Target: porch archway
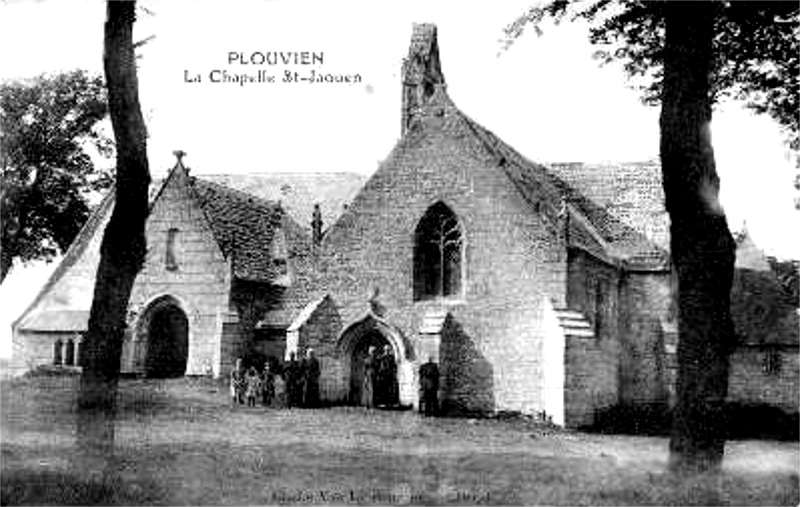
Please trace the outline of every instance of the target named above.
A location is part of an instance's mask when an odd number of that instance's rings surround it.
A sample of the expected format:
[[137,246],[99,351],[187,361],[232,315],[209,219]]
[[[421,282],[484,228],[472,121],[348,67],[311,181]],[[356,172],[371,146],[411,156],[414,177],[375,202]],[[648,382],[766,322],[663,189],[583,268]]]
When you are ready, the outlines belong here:
[[413,350],[399,329],[370,313],[344,329],[337,341],[337,355],[341,358],[344,384],[347,394],[346,399],[352,404],[363,405],[362,392],[364,376],[364,361],[370,348],[374,347],[377,351],[389,346],[395,359],[397,370],[396,379],[400,404],[409,404],[413,402],[410,392],[413,392],[413,369],[410,362],[413,358]]
[[188,356],[188,339],[189,333],[188,318],[176,298],[169,296],[164,296],[152,302],[143,313],[139,327],[139,342],[143,347],[143,369],[146,376],[158,378],[170,378],[183,376],[186,371]]

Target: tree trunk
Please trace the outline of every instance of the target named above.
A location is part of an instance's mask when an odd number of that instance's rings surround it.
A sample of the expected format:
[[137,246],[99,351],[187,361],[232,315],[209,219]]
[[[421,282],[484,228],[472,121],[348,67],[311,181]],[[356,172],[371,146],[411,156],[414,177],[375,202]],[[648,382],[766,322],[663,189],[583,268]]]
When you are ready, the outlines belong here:
[[108,1],[104,43],[104,69],[108,90],[109,108],[116,144],[117,157],[116,172],[115,206],[103,238],[87,332],[81,348],[81,363],[83,367],[78,402],[78,450],[93,454],[99,459],[109,456],[113,448],[117,385],[119,376],[121,348],[130,293],[136,276],[144,261],[146,251],[145,224],[148,211],[148,188],[150,179],[146,154],[146,131],[138,99],[138,88],[132,32],[135,15],[135,2]]
[[725,445],[723,411],[728,388],[729,357],[735,341],[730,313],[730,294],[735,256],[735,246],[718,199],[719,185],[710,135],[712,97],[710,79],[712,69],[715,2],[707,0],[702,2],[667,2],[666,34],[660,147],[666,206],[671,222],[671,245],[672,259],[677,273],[679,322],[678,369],[672,437],[670,443],[670,467],[673,471],[691,473],[717,469],[721,463]]

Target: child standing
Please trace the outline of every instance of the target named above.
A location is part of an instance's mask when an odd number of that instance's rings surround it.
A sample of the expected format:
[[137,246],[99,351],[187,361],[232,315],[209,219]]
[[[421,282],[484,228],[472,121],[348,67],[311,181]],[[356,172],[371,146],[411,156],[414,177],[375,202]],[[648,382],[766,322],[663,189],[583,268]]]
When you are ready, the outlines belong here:
[[261,384],[259,376],[255,368],[251,366],[247,372],[246,381],[246,398],[248,407],[256,407],[256,400],[261,390]]
[[273,403],[276,408],[282,408],[286,407],[287,400],[286,383],[281,373],[276,373],[274,377],[274,396]]
[[235,365],[230,374],[230,393],[233,406],[243,403],[244,383],[245,382],[244,373],[242,366],[242,360],[237,358]]

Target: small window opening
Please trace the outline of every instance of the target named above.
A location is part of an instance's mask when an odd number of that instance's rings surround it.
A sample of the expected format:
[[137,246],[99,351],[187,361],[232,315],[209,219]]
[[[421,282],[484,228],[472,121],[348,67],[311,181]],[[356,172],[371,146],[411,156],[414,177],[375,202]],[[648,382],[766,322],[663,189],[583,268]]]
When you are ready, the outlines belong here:
[[74,341],[70,339],[66,342],[66,346],[64,362],[66,366],[75,366],[75,346]]
[[167,270],[178,270],[178,264],[175,249],[176,239],[179,231],[175,228],[170,228],[167,233],[166,257],[165,261],[166,261],[165,265]]
[[774,376],[780,375],[782,367],[782,358],[779,350],[773,349],[766,352],[765,361],[765,372],[767,375]]
[[62,354],[62,350],[63,344],[61,340],[57,339],[54,344],[53,349],[53,364],[58,366],[62,365],[62,361],[63,359]]

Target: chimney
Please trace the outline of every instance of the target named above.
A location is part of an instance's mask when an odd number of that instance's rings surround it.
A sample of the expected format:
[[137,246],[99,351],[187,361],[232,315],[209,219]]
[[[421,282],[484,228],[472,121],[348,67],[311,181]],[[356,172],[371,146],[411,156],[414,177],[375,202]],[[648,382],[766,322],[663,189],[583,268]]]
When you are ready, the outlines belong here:
[[401,134],[405,134],[417,118],[420,109],[429,104],[438,88],[444,87],[445,83],[441,69],[437,37],[437,29],[435,24],[418,24],[414,23],[413,30],[408,56],[403,60],[402,77],[402,123]]
[[320,245],[322,240],[322,236],[323,222],[320,207],[318,203],[314,205],[314,209],[312,215],[311,227],[312,229],[312,242],[315,247]]

